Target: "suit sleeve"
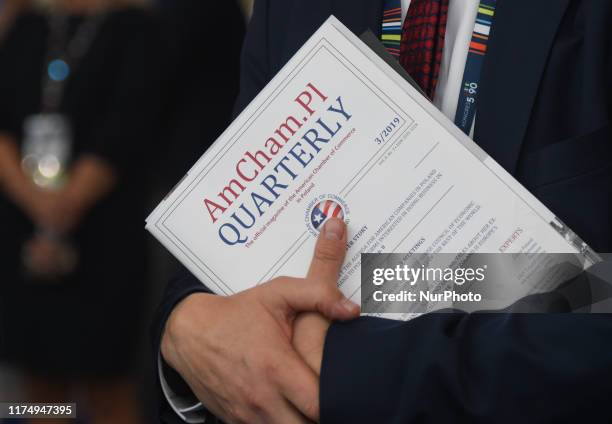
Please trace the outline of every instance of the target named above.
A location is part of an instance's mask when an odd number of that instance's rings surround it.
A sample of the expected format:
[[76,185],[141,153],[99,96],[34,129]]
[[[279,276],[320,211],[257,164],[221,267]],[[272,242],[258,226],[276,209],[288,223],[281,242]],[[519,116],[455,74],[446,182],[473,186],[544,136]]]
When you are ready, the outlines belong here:
[[152,329],[153,349],[153,364],[159,364],[159,372],[156,372],[156,378],[160,421],[167,424],[176,424],[184,422],[176,413],[162,387],[162,372],[165,379],[164,384],[169,387],[175,396],[185,399],[191,399],[193,404],[197,404],[197,400],[186,383],[182,379],[179,374],[166,364],[161,357],[161,341],[167,320],[175,306],[188,296],[195,293],[210,292],[207,288],[194,276],[184,268],[167,286],[162,303],[158,307],[155,315]]
[[238,97],[235,104],[234,113],[235,117],[248,105],[273,77],[270,65],[268,52],[269,48],[269,0],[255,0],[253,8],[253,14],[249,24],[243,46],[241,58],[240,81],[240,89]]
[[326,340],[321,377],[321,423],[339,423],[484,422],[546,422],[584,422],[590,417],[610,417],[608,397],[612,387],[612,314],[446,314],[426,315],[408,322],[398,322],[366,317],[349,323],[336,323],[331,326]]

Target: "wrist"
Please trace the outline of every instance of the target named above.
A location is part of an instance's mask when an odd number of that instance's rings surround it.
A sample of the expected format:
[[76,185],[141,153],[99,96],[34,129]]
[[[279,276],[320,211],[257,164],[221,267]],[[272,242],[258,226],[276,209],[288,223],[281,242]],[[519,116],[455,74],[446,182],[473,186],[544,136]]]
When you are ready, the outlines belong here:
[[0,134],[0,187],[16,205],[25,210],[30,210],[36,199],[36,188],[32,182],[23,171],[21,164],[21,157],[18,147],[13,138],[5,134]]
[[[198,322],[201,322],[201,314],[205,313],[212,306],[214,302],[218,301],[220,297],[207,293],[193,293],[186,297],[174,307],[167,320],[162,335],[160,347],[161,355],[165,362],[177,371],[182,370],[181,362],[182,355],[188,334],[194,330],[195,323],[193,311],[197,311],[198,317]],[[204,328],[199,328],[195,331],[202,332]],[[207,321],[212,322],[212,319]]]
[[69,181],[64,190],[60,192],[65,205],[69,205],[71,211],[75,215],[79,216],[90,207],[89,202],[85,195],[73,185],[71,181]]
[[67,186],[65,188],[65,193],[69,201],[80,210],[85,211],[91,208],[102,198],[112,191],[116,184],[117,180],[116,174],[112,167],[104,161],[93,156],[84,156],[76,160],[72,168]]
[[31,213],[34,208],[35,203],[37,199],[37,192],[38,188],[24,174],[16,175],[8,181],[4,180],[5,190],[9,196],[17,206],[28,213]]

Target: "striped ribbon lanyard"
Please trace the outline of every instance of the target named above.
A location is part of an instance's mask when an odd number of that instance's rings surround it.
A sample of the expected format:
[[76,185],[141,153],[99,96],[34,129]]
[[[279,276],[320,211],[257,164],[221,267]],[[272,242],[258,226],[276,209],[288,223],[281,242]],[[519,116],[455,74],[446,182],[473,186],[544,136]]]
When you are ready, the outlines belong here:
[[455,123],[462,131],[468,135],[470,134],[476,113],[480,78],[482,67],[486,53],[490,30],[492,25],[495,12],[496,0],[481,0],[479,6],[470,44],[461,87],[455,119]]
[[389,53],[396,58],[399,58],[400,54],[400,46],[402,31],[402,24],[401,19],[402,13],[401,4],[401,0],[385,0],[381,36],[381,41]]

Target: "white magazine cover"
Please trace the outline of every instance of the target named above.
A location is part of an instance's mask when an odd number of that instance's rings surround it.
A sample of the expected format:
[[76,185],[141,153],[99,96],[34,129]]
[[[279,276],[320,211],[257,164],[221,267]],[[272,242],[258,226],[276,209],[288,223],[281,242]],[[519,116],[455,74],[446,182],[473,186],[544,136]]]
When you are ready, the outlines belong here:
[[333,16],[328,19],[197,162],[175,188],[148,217],[146,228],[209,288],[219,295],[231,295],[280,275],[305,276],[319,229],[330,216],[342,217],[348,224],[347,256],[338,284],[345,295],[358,303],[360,299],[360,253],[368,252],[471,253],[512,253],[525,252],[576,253],[587,266],[598,257],[551,212],[347,28]]

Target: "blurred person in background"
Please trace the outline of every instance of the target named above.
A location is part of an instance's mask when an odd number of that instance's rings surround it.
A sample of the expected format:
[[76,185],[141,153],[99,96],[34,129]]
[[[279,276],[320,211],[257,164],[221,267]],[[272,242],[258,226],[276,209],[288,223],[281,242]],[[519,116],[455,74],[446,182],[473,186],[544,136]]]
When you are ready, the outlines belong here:
[[253,0],[240,0],[240,3],[245,14],[249,19],[252,13],[253,5]]
[[6,324],[4,344],[9,356],[24,373],[27,398],[10,400],[37,402],[78,402],[77,413],[93,423],[136,423],[140,421],[136,389],[131,372],[140,337],[140,318],[146,291],[143,220],[144,212],[143,173],[157,106],[156,26],[146,11],[118,0],[49,0],[44,13],[29,10],[17,18],[5,38],[0,54],[0,253],[2,264],[0,284],[4,300],[2,311]]
[[[5,364],[6,348],[4,341],[5,337],[5,331],[6,319],[4,311],[7,299],[6,293],[4,289],[6,285],[1,283],[0,277],[0,401],[7,398],[9,394],[17,396],[19,392],[19,386],[13,369],[8,368]],[[10,27],[17,13],[24,1],[22,0],[0,0],[0,55],[2,50],[2,42],[7,31]]]
[[23,7],[27,6],[27,0],[0,0],[0,45],[8,29],[11,25],[15,17]]

